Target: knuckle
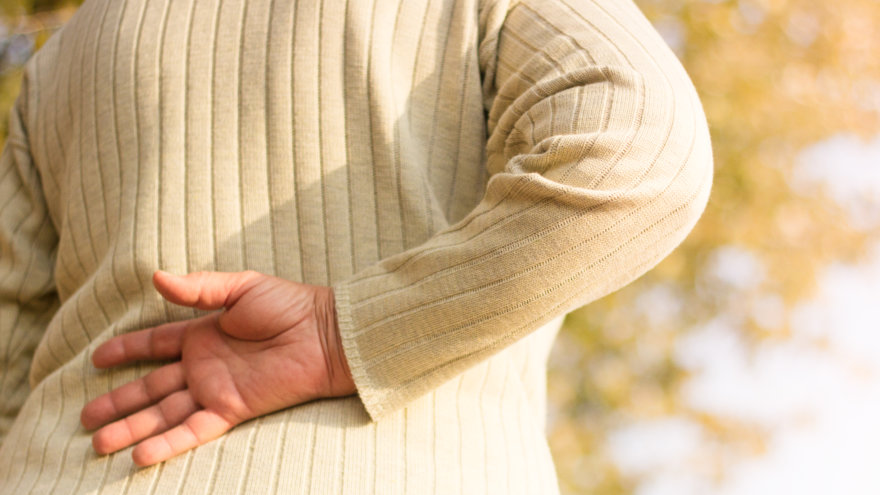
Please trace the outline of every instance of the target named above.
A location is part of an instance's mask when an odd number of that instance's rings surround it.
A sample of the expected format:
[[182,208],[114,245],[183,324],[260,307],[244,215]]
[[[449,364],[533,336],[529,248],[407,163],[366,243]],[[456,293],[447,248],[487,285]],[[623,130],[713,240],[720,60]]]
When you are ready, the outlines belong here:
[[106,395],[107,401],[106,399],[105,403],[107,407],[114,418],[124,411],[123,404],[120,403],[120,389],[117,389]]
[[155,401],[159,398],[157,392],[162,383],[162,378],[153,373],[149,373],[144,379],[139,381],[139,386],[141,394],[151,402]]
[[95,451],[102,455],[110,453],[114,451],[110,435],[106,429],[102,429],[95,433],[92,438],[92,444]]

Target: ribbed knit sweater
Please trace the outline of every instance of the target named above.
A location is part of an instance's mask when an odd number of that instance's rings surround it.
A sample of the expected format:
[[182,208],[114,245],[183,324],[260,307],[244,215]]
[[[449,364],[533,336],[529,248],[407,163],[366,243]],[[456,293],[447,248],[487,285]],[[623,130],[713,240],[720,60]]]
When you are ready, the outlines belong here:
[[[623,286],[652,267],[685,238],[707,202],[713,172],[707,126],[695,90],[677,59],[630,0],[89,0],[28,64],[0,171],[0,494],[78,493],[550,494],[559,490],[544,432],[546,361],[562,314]],[[149,284],[154,269],[173,272],[253,270],[334,289],[344,348],[359,395],[311,402],[244,423],[217,440],[152,468],[136,469],[128,450],[97,456],[78,420],[84,403],[157,367],[149,362],[101,372],[89,364],[94,347],[114,335],[197,314],[164,302]]]

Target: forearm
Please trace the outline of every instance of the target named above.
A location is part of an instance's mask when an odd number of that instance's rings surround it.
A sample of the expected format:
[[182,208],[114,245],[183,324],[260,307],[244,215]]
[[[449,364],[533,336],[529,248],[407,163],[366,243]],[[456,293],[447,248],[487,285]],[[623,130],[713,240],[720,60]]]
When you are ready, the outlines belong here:
[[658,263],[686,236],[703,210],[711,184],[712,164],[707,126],[696,93],[677,60],[631,2],[600,1],[569,6],[563,3],[519,2],[506,16],[495,47],[496,57],[485,60],[494,66],[489,117],[488,165],[491,176],[483,201],[466,218],[415,248],[380,263],[335,286],[343,344],[360,394],[374,418],[397,408],[508,345],[558,315],[622,287]]

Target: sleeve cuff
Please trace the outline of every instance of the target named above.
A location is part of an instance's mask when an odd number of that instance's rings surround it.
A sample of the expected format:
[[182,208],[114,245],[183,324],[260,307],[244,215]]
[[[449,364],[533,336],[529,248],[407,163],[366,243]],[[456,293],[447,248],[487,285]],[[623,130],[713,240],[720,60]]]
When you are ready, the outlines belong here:
[[335,300],[338,326],[344,354],[346,359],[360,398],[368,414],[374,421],[396,408],[390,407],[387,398],[387,393],[377,386],[369,375],[358,348],[351,308],[349,287],[345,283],[333,287]]

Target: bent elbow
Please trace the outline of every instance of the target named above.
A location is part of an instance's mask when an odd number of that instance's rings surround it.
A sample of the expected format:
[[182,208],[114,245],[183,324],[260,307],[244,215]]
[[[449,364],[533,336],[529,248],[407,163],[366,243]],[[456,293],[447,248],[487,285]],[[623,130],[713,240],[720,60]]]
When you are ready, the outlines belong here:
[[669,213],[679,219],[682,230],[682,240],[698,221],[707,205],[712,185],[714,170],[713,155],[709,127],[696,90],[681,69],[684,80],[673,93],[673,103],[677,114],[675,120],[680,122],[671,133],[668,146],[672,149],[675,158],[669,168],[677,172],[669,182],[668,191],[669,200],[666,206]]
[[657,160],[645,165],[644,180],[636,189],[641,200],[650,204],[649,224],[644,228],[655,230],[658,235],[655,262],[659,262],[684,240],[694,227],[706,208],[712,185],[714,168],[712,148],[708,124],[696,91],[682,68],[676,77],[670,77],[662,98],[665,108],[672,114],[661,120],[666,122],[665,127],[656,129],[654,135],[666,135],[664,140],[654,144]]

